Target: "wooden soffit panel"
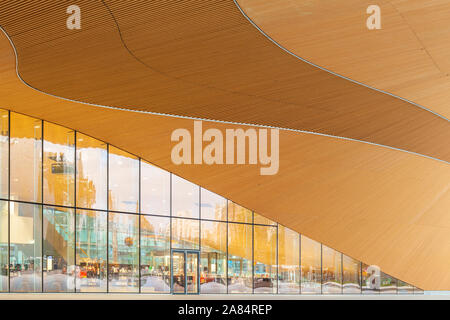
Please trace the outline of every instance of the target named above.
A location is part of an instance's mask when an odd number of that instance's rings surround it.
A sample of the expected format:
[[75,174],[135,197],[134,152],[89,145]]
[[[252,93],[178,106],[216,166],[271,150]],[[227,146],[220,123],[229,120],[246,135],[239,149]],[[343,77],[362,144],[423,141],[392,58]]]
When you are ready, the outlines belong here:
[[73,100],[142,111],[279,127],[344,137],[398,148],[449,161],[450,157],[450,128],[448,120],[407,102],[336,76],[313,66],[282,50],[255,28],[245,17],[234,1],[121,1],[117,0],[97,1],[77,1],[82,11],[82,26],[80,30],[67,30],[66,25],[68,1],[50,1],[28,2],[5,1],[0,4],[0,23],[15,44],[19,61],[19,73],[26,83],[44,92]]
[[[261,176],[257,166],[243,165],[174,165],[171,160],[170,133],[179,128],[193,129],[193,120],[104,108],[67,101],[41,93],[27,86],[17,77],[14,66],[15,60],[14,53],[6,37],[0,33],[0,107],[22,113],[66,126],[105,141],[134,154],[197,184],[232,200],[290,228],[356,259],[380,266],[386,273],[426,290],[450,290],[450,278],[447,265],[450,260],[450,214],[448,209],[450,201],[450,166],[446,163],[406,152],[369,144],[313,134],[280,130],[280,168],[278,174],[271,176]],[[204,129],[212,127],[222,130],[226,128],[248,128],[240,125],[203,121]]]

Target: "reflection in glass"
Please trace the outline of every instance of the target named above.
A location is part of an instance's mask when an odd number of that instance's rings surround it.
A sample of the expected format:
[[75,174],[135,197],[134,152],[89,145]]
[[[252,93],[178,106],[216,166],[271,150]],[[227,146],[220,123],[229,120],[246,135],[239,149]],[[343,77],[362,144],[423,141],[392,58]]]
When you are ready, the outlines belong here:
[[186,180],[175,175],[172,175],[172,215],[179,217],[199,218],[199,187],[196,185]]
[[414,287],[414,294],[417,295],[424,294],[424,290],[420,289],[421,288]]
[[185,281],[186,280],[185,273],[185,254],[184,252],[174,251],[172,255],[173,271],[173,281],[172,279],[173,293],[176,293],[181,294],[185,293],[186,284]]
[[238,205],[231,201],[228,201],[228,221],[233,222],[237,222],[252,223],[253,218],[252,211]]
[[300,280],[300,269],[299,265],[300,261],[300,237],[298,233],[287,228],[281,225],[278,225],[278,263],[279,267],[278,272],[279,273],[278,280],[278,292],[288,294],[296,294],[300,293],[300,288],[299,284]]
[[397,279],[383,272],[381,272],[380,292],[380,294],[397,294]]
[[[8,111],[0,109],[0,198],[7,199],[9,191],[9,185],[8,180],[9,176],[9,115]],[[0,289],[1,292],[1,286]]]
[[109,272],[108,279],[110,292],[139,292],[139,223],[137,215],[129,214],[114,213],[110,212],[109,217],[108,262],[108,268]]
[[95,139],[77,132],[76,151],[76,181],[77,207],[82,208],[100,209],[107,210],[107,148],[106,143]]
[[8,292],[8,201],[0,201],[0,292]]
[[343,294],[361,294],[361,267],[360,262],[356,260],[345,255],[343,255]]
[[10,269],[10,288],[11,292],[42,292],[42,270],[41,266],[42,256],[42,206],[38,205],[10,202]]
[[362,293],[365,294],[379,294],[380,290],[379,289],[379,282],[377,285],[377,278],[381,275],[377,275],[377,273],[376,268],[369,268],[370,266],[366,264],[362,263]]
[[176,218],[172,218],[172,248],[179,248],[197,250],[199,249],[199,220],[188,219]]
[[228,293],[252,293],[252,246],[252,225],[242,224],[228,223]]
[[333,249],[326,246],[322,244],[322,294],[342,294],[342,254]]
[[76,289],[80,292],[106,292],[107,288],[107,233],[107,212],[88,210],[77,210],[76,223],[76,227],[77,231],[76,236],[76,276]]
[[74,243],[74,210],[72,209],[45,206],[43,213],[43,251],[44,257],[43,261],[44,283],[44,292],[73,292],[75,288]]
[[214,193],[202,188],[201,191],[201,219],[217,220],[226,221],[227,219],[227,200],[224,198]]
[[170,173],[154,166],[142,160],[141,163],[141,207],[142,213],[151,214],[170,216]]
[[147,216],[141,215],[141,239],[140,243],[141,247],[141,291],[149,293],[166,293],[170,292],[170,218],[163,217]]
[[253,255],[254,263],[254,293],[277,293],[277,285],[276,281],[277,275],[277,228],[270,226],[260,226],[254,225],[254,251]]
[[305,236],[301,235],[301,294],[321,294],[321,244]]
[[26,116],[11,112],[11,124],[10,128],[11,132],[10,149],[10,176],[11,199],[34,202],[42,202],[42,139],[42,121]]
[[400,280],[397,280],[397,286],[398,294],[413,294],[414,292],[414,287],[411,285],[407,283]]
[[227,246],[227,226],[225,222],[201,221],[201,243],[200,280],[200,289],[201,293],[227,293],[226,282],[226,268]]
[[254,222],[254,224],[270,225],[274,226],[277,224],[271,220],[260,215],[256,213],[254,213],[254,218],[253,216]]
[[109,146],[109,210],[138,213],[139,209],[139,162],[138,158],[130,154],[112,146]]
[[75,178],[74,161],[74,156],[75,150],[74,143],[75,135],[74,131],[64,127],[50,123],[44,121],[44,146],[43,169],[44,179],[43,183],[44,203],[51,204],[69,206],[74,206],[74,182]]
[[199,292],[198,281],[198,262],[199,258],[197,252],[186,252],[186,278],[187,282],[186,285],[187,293],[191,293],[190,294]]

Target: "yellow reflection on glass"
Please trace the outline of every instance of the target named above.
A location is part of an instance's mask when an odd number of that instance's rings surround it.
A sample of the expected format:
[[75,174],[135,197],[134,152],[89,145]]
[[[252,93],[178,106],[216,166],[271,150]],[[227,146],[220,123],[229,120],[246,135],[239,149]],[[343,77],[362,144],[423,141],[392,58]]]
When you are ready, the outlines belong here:
[[11,199],[34,202],[42,202],[42,138],[42,121],[34,118],[11,112],[10,117],[11,117],[10,162],[10,177]]
[[278,293],[295,294],[300,293],[299,281],[300,279],[300,265],[299,267],[300,259],[300,235],[296,232],[278,224],[278,254],[279,274]]
[[107,147],[106,143],[77,132],[76,150],[77,148],[76,159],[77,163],[76,170],[77,202],[77,207],[82,208],[102,209],[107,210]]
[[228,221],[233,222],[237,222],[252,223],[253,218],[252,215],[252,211],[245,208],[231,201],[228,201]]
[[[8,199],[8,189],[9,185],[8,182],[9,160],[9,116],[8,111],[0,109],[0,198]],[[1,292],[1,286],[0,289]]]
[[267,218],[256,213],[254,213],[254,224],[271,225],[273,226],[277,224],[273,221]]
[[342,254],[333,249],[326,246],[322,244],[322,294],[342,294]]
[[61,126],[46,122],[44,122],[44,156],[43,160],[44,184],[44,203],[51,204],[69,206],[74,206],[74,180],[75,182],[74,157],[75,149],[74,144],[75,134],[73,130]]
[[109,210],[138,213],[139,209],[139,162],[138,158],[130,154],[112,146],[109,146]]
[[321,294],[321,244],[305,236],[301,235],[301,293],[308,294]]
[[199,220],[188,219],[176,218],[172,218],[172,247],[175,248],[199,250]]
[[276,227],[270,226],[264,226],[254,225],[254,251],[253,255],[254,261],[254,293],[276,293],[277,287],[276,283],[277,275],[277,231]]
[[0,201],[0,269],[0,292],[8,292],[8,242],[8,201]]
[[170,173],[155,166],[145,161],[141,161],[141,213],[163,215],[170,216]]
[[343,294],[361,294],[361,266],[359,261],[345,255],[343,255]]
[[252,281],[252,255],[253,251],[252,238],[252,225],[231,223],[228,223],[228,293],[252,293],[253,284]]

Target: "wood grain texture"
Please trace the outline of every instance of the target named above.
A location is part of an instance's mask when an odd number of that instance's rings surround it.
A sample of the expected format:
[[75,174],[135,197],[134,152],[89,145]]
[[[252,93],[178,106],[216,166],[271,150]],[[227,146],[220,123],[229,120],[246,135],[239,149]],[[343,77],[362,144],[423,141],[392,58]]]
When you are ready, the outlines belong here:
[[[344,1],[334,0],[277,0],[269,1],[247,0],[238,0],[243,10],[263,31],[288,50],[312,62],[337,73],[420,104],[450,119],[450,2],[446,0],[385,0],[376,2],[368,0],[348,0]],[[369,16],[366,12],[367,7],[374,4],[380,5],[382,30],[367,30],[366,20]]]
[[[447,265],[450,260],[450,191],[450,167],[442,162],[403,152],[363,143],[304,133],[280,131],[280,172],[273,176],[260,176],[258,166],[240,165],[187,165],[177,166],[172,163],[170,156],[172,145],[170,135],[173,130],[179,128],[193,129],[192,120],[101,108],[67,101],[43,94],[26,86],[17,78],[14,67],[15,56],[5,35],[0,35],[0,107],[23,113],[73,128],[131,152],[163,168],[228,198],[292,229],[366,263],[379,265],[386,273],[426,290],[450,290],[450,278]],[[246,127],[205,121],[204,128],[213,127],[220,129]]]
[[378,143],[450,161],[450,126],[448,121],[416,106],[333,75],[303,62],[280,49],[260,33],[240,12],[233,1],[127,1],[110,0],[102,1],[77,1],[82,10],[82,30],[68,30],[65,26],[67,1],[44,1],[36,2],[6,1],[0,5],[0,22],[15,43],[18,53],[20,74],[27,83],[43,91],[74,100],[146,111],[305,130]]

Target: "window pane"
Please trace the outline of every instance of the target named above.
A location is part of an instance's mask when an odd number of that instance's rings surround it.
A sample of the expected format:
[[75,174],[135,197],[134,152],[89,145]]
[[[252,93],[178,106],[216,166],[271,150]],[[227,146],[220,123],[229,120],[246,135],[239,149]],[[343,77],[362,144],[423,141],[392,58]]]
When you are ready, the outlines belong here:
[[135,156],[109,145],[109,210],[129,212],[137,213],[139,209],[138,201],[139,195],[139,161]]
[[381,272],[381,276],[380,291],[381,294],[397,294],[397,279],[383,272]]
[[285,293],[296,294],[300,293],[300,289],[299,285],[300,279],[300,265],[299,267],[300,259],[300,238],[299,234],[281,225],[278,225],[278,251],[279,276],[278,285],[278,293]]
[[188,219],[172,218],[172,247],[175,248],[199,250],[199,220]]
[[175,175],[172,175],[172,215],[175,216],[182,217],[199,218],[199,187],[192,183]]
[[76,146],[77,152],[76,156],[77,162],[77,173],[76,177],[77,189],[77,207],[82,208],[102,209],[106,211],[107,207],[107,145],[103,142],[77,132],[77,142]]
[[359,261],[349,257],[343,254],[343,294],[361,294],[361,266]]
[[277,235],[277,228],[269,226],[259,226],[255,225],[254,228],[254,293],[277,293],[277,287],[276,278],[277,276],[277,241],[276,243]]
[[42,270],[41,266],[42,254],[42,205],[36,205],[10,202],[10,262],[11,266],[10,275],[10,288],[11,292],[42,292]]
[[252,223],[253,218],[252,217],[252,211],[247,209],[232,202],[233,201],[228,201],[228,221],[233,222],[237,222]]
[[0,292],[8,292],[8,201],[0,201],[0,269]]
[[170,218],[163,217],[145,216],[141,216],[141,288],[142,292],[166,293],[170,293]]
[[106,284],[107,272],[106,266],[107,260],[107,212],[84,210],[77,210],[77,217],[76,224],[77,234],[76,238],[77,242],[76,249],[77,276],[76,281],[76,287],[79,292],[107,292],[107,282]]
[[305,236],[301,235],[301,293],[306,294],[321,294],[321,244]]
[[322,294],[342,294],[342,254],[333,249],[326,246],[322,244]]
[[228,293],[252,293],[252,225],[228,223]]
[[152,165],[144,161],[141,161],[141,209],[142,213],[162,215],[170,216],[170,173]]
[[0,197],[6,199],[8,198],[8,189],[9,159],[9,119],[8,111],[0,109],[0,169],[1,167],[0,174]]
[[73,209],[62,208],[45,206],[43,219],[44,253],[43,265],[44,279],[44,292],[73,292],[75,288],[74,283],[74,276],[75,272],[74,261],[74,255],[75,251],[74,244],[74,213]]
[[424,294],[424,290],[420,289],[421,288],[414,287],[414,294],[417,295]]
[[254,224],[258,224],[269,225],[275,226],[276,224],[275,222],[256,213],[254,213]]
[[138,292],[139,264],[139,223],[137,215],[116,213],[109,212],[109,241],[108,245],[109,265],[109,292]]
[[366,264],[362,263],[362,290],[363,294],[379,294],[379,287],[377,287],[376,280],[376,274],[375,270],[370,270],[369,268],[370,266]]
[[201,284],[200,289],[201,293],[227,293],[226,282],[226,273],[227,241],[227,224],[223,222],[203,221],[201,223],[201,262],[200,260]]
[[43,170],[44,174],[44,203],[69,206],[74,206],[74,182],[75,178],[74,163],[74,155],[75,151],[74,142],[74,131],[48,122],[44,122],[44,166]]
[[201,188],[201,219],[219,220],[226,221],[227,219],[227,200],[224,198],[208,190]]
[[10,175],[11,199],[18,200],[36,202],[42,202],[41,192],[42,186],[42,121],[26,116],[11,112],[11,143],[10,147],[11,157],[10,162],[11,170]]
[[407,283],[400,280],[397,280],[398,287],[398,294],[413,294],[414,290],[414,287],[411,285]]

